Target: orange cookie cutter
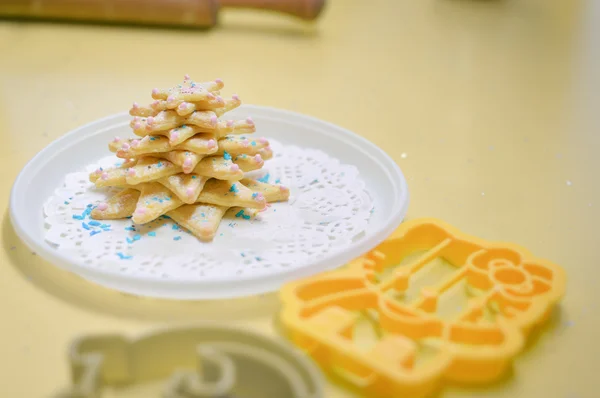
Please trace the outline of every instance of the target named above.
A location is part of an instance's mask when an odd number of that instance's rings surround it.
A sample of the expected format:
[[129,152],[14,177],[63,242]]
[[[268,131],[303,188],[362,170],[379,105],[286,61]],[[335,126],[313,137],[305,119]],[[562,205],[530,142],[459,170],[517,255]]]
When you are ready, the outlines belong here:
[[[435,219],[421,219],[406,222],[388,239],[372,251],[341,269],[285,285],[280,292],[283,304],[281,323],[291,340],[310,354],[324,369],[341,377],[368,395],[422,397],[438,389],[442,380],[471,383],[489,382],[502,376],[509,367],[514,357],[523,349],[526,337],[532,328],[546,319],[565,291],[566,275],[559,266],[534,256],[526,250],[513,244],[490,242],[464,234],[453,227]],[[367,348],[357,339],[358,327],[366,322],[371,324],[370,330],[375,336]]]

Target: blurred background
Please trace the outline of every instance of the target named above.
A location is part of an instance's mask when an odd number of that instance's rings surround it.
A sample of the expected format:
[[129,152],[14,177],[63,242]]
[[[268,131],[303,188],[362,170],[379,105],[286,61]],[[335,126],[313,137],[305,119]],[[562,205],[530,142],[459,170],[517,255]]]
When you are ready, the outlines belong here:
[[[304,113],[343,126],[381,146],[400,165],[409,182],[411,202],[407,218],[438,217],[468,233],[487,239],[515,242],[565,267],[569,276],[568,294],[546,333],[517,362],[515,376],[483,389],[449,386],[443,397],[526,397],[597,398],[595,374],[599,366],[597,332],[600,322],[596,283],[600,276],[597,225],[600,215],[598,104],[600,92],[600,2],[592,0],[327,0],[321,11],[319,2],[222,1],[224,7],[217,13],[216,2],[195,0],[161,1],[124,1],[126,14],[144,24],[63,23],[68,16],[87,17],[94,4],[118,21],[118,2],[59,0],[26,1],[0,0],[0,200],[6,208],[11,184],[26,162],[54,139],[83,124],[111,114],[128,110],[133,101],[144,102],[153,87],[170,87],[188,73],[196,80],[224,79],[227,90],[234,89],[245,103],[271,106]],[[0,277],[0,306],[3,314],[0,345],[0,396],[41,397],[70,382],[65,353],[69,342],[80,333],[99,332],[139,333],[158,324],[216,318],[274,336],[273,318],[279,306],[272,296],[232,302],[174,304],[142,300],[101,289],[64,274],[32,255],[17,239],[4,212]],[[327,397],[352,397],[354,393],[330,383]],[[47,9],[52,21],[37,21]],[[166,3],[179,7],[177,12],[165,10]],[[153,26],[153,20],[176,26]],[[265,12],[261,7],[277,8],[279,12]]]

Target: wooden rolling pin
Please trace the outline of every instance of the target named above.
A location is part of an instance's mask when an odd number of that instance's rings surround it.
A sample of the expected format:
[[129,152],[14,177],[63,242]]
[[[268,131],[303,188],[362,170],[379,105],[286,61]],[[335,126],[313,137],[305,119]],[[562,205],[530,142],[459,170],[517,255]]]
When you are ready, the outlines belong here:
[[306,20],[313,20],[317,18],[323,8],[325,0],[0,0],[0,16],[18,18],[45,19],[134,24],[183,26],[208,28],[216,25],[219,10],[224,7],[231,8],[262,9],[291,15]]

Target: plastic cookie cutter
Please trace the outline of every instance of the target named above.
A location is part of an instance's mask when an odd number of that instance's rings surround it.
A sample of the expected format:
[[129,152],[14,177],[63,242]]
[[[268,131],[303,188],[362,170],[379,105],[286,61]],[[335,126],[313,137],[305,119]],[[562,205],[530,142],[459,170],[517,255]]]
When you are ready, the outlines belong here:
[[440,221],[428,219],[405,222],[393,235],[374,250],[343,268],[284,286],[281,291],[283,306],[281,317],[282,325],[292,341],[305,350],[327,371],[337,374],[369,396],[402,397],[424,397],[439,387],[442,380],[475,383],[489,382],[500,377],[509,367],[514,356],[523,349],[526,336],[533,326],[544,321],[564,293],[566,278],[562,268],[533,256],[527,250],[511,244],[492,243],[466,235]]
[[318,367],[300,351],[284,342],[270,339],[251,332],[229,327],[214,325],[205,325],[200,327],[160,331],[133,341],[119,335],[105,335],[85,337],[75,340],[69,352],[73,385],[55,397],[60,398],[99,398],[104,387],[117,386],[148,382],[168,378],[162,394],[162,398],[232,398],[236,397],[253,398],[275,397],[298,398],[323,398],[323,381]]

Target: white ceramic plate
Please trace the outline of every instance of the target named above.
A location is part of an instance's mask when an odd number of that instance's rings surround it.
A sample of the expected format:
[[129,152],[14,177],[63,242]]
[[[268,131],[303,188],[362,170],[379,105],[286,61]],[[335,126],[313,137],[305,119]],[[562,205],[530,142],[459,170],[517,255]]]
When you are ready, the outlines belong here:
[[259,134],[288,145],[320,149],[343,163],[356,166],[366,184],[366,189],[374,202],[375,211],[371,217],[366,231],[346,250],[328,255],[305,266],[261,275],[244,274],[236,278],[226,278],[207,281],[155,280],[106,272],[102,270],[82,266],[47,243],[44,238],[45,228],[42,208],[44,203],[63,182],[65,175],[83,169],[91,163],[108,155],[107,144],[114,136],[130,136],[128,123],[131,118],[126,114],[117,114],[88,124],[70,132],[52,143],[34,157],[23,169],[15,181],[10,197],[10,216],[17,234],[30,248],[52,264],[75,273],[88,280],[107,287],[125,292],[144,296],[179,299],[197,299],[220,298],[249,295],[277,290],[283,283],[323,271],[336,268],[365,253],[376,246],[394,231],[402,221],[406,213],[408,204],[408,190],[405,178],[397,165],[384,151],[365,139],[345,129],[317,119],[288,111],[256,106],[243,106],[230,113],[246,116],[251,114],[260,130]]

